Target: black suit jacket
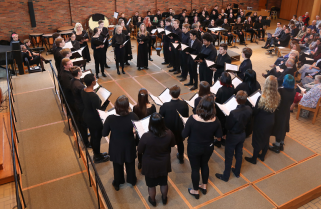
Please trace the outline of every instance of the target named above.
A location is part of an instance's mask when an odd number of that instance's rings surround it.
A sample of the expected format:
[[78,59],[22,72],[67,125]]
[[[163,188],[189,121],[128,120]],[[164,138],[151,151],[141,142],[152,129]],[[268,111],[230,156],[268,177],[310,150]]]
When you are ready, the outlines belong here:
[[290,33],[281,33],[283,34],[279,37],[278,41],[280,41],[280,44],[278,45],[285,47],[287,46],[291,38]]
[[56,47],[55,51],[54,52],[55,65],[58,72],[62,69],[60,69],[62,58],[63,60],[63,57],[60,53],[60,51],[63,49],[60,47]]
[[252,113],[252,108],[247,105],[238,105],[236,109],[231,111],[229,115],[226,120],[226,124],[225,126],[228,132],[231,133],[235,134],[239,134],[245,131],[245,129],[250,121],[250,120]]

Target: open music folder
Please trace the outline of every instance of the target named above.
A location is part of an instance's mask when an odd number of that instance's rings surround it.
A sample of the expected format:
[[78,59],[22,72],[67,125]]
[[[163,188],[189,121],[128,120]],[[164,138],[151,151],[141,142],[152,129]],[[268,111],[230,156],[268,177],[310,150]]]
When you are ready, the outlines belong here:
[[199,94],[197,93],[195,93],[190,99],[189,101],[185,100],[185,101],[190,107],[194,108],[194,103],[195,99],[199,97]]
[[101,99],[102,103],[105,103],[111,95],[112,93],[105,88],[104,87],[100,87],[97,91],[96,93],[99,97]]
[[70,49],[74,47],[73,46],[71,42],[72,41],[67,41],[69,42],[66,42],[64,47],[63,48],[63,49],[68,48]]
[[160,106],[164,104],[162,103],[165,103],[171,101],[172,98],[169,92],[169,89],[167,88],[157,97],[151,94],[149,94],[152,99],[155,103],[156,104]]
[[85,71],[83,72],[81,77],[80,78],[82,79],[86,76],[84,75],[91,74],[92,74],[92,71],[90,70]]
[[261,92],[262,91],[258,90],[256,91],[252,94],[249,96],[248,96],[247,100],[251,103],[254,108],[259,97],[260,95],[261,97]]
[[184,126],[185,126],[186,123],[188,119],[188,117],[183,117],[177,110],[177,112],[180,117],[182,121]]
[[144,135],[143,134],[149,131],[149,126],[150,116],[148,116],[138,121],[132,121],[133,124],[140,138]]
[[202,53],[201,53],[197,55],[190,54],[194,61],[195,60],[199,60],[199,59],[203,60],[209,55],[206,55]]
[[191,53],[194,51],[195,51],[197,50],[190,47],[189,46],[182,43],[181,42],[181,47],[182,51],[186,52]]
[[[103,122],[104,123],[106,119],[109,115],[117,115],[116,112],[115,108],[111,108],[110,110],[106,111],[98,110],[97,108],[98,114],[99,112],[100,117]],[[129,105],[131,109],[132,110],[133,110],[133,106],[130,102]]]
[[82,52],[86,46],[83,47],[77,50],[72,52],[72,56],[75,58],[79,58],[82,57]]
[[232,96],[228,99],[230,100],[227,100],[224,104],[220,104],[215,102],[216,104],[222,111],[226,116],[228,116],[232,110],[236,109],[237,105],[238,105],[237,101],[235,97],[235,95]]
[[215,62],[210,60],[205,59],[206,64],[208,68],[210,68],[215,67]]
[[216,95],[219,88],[222,87],[222,86],[219,80],[218,79],[210,89],[210,91]]
[[177,49],[181,48],[180,44],[181,45],[180,43],[172,43],[172,45],[173,45],[175,49]]
[[235,76],[233,80],[232,78],[232,83],[235,89],[239,84],[241,84],[243,82],[239,77]]
[[225,71],[235,71],[235,72],[239,71],[239,69],[237,65],[236,65],[225,63]]

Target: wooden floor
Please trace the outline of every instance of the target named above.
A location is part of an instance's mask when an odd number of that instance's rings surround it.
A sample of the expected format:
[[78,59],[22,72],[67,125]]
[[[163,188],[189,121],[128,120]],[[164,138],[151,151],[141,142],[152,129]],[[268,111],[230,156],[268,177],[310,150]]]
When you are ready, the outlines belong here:
[[[53,86],[48,67],[46,72],[20,76],[13,79],[15,99],[17,100],[15,107],[18,119],[17,128],[21,142],[19,148],[23,169],[26,173],[22,177],[22,184],[27,204],[31,208],[97,208],[95,196],[88,184],[88,177],[84,170],[84,165],[78,158],[73,138],[58,105],[58,101],[53,92]],[[298,195],[292,190],[309,191],[314,186],[318,184],[319,176],[304,177],[314,181],[301,185],[300,189],[291,187],[303,177],[297,172],[301,172],[306,164],[308,169],[321,160],[315,153],[321,153],[320,130],[321,119],[319,117],[313,126],[311,118],[295,120],[295,113],[290,120],[291,128],[287,139],[285,152],[278,154],[269,152],[266,161],[253,166],[243,161],[242,177],[238,179],[232,175],[228,183],[222,182],[214,177],[216,172],[222,172],[224,168],[224,156],[223,149],[215,149],[210,162],[210,179],[207,195],[201,195],[199,200],[193,199],[187,192],[187,188],[191,187],[190,168],[187,157],[183,165],[178,163],[174,153],[178,152],[173,147],[172,154],[172,167],[173,171],[169,176],[169,199],[167,208],[274,208],[283,205]],[[138,90],[143,87],[153,94],[158,95],[167,87],[177,84],[182,88],[182,98],[188,99],[195,93],[188,90],[172,73],[168,73],[167,67],[160,64],[164,60],[154,52],[152,57],[154,61],[149,63],[149,70],[137,71],[136,64],[136,42],[132,40],[134,58],[125,69],[126,75],[117,75],[114,62],[109,62],[111,68],[106,70],[107,78],[100,77],[97,82],[113,93],[110,99],[113,104],[118,96],[126,95],[132,104],[136,104]],[[97,165],[102,181],[111,200],[114,208],[148,208],[152,207],[147,200],[148,194],[144,179],[137,168],[137,176],[139,180],[135,188],[127,184],[122,185],[120,191],[116,192],[111,185],[113,173],[111,162],[105,162]],[[259,45],[252,43],[247,46],[253,49],[254,53],[251,59],[259,82],[263,84],[264,78],[260,76],[277,57],[264,54],[265,50],[261,49],[263,42],[259,42]],[[2,195],[0,186],[0,208],[12,208],[13,204],[12,186],[6,184]],[[279,195],[273,196],[273,182],[284,183],[285,190]],[[321,199],[317,198],[301,208],[318,208],[321,203]],[[244,148],[244,156],[250,156],[252,151],[250,143],[251,139],[247,139]],[[102,140],[102,151],[108,151],[108,145],[107,140]],[[160,194],[157,193],[158,207],[163,207],[160,201]],[[94,65],[93,61],[86,66],[94,71]],[[113,55],[109,48],[108,58],[112,61]],[[238,49],[231,49],[239,54],[242,46]],[[308,170],[312,173],[318,174],[318,171]],[[294,178],[286,178],[287,182],[283,180],[284,176]],[[279,199],[285,192],[284,199]],[[270,198],[265,198],[268,193]],[[76,190],[70,190],[73,186]],[[47,57],[52,58],[52,54]],[[295,171],[292,176],[291,171]]]

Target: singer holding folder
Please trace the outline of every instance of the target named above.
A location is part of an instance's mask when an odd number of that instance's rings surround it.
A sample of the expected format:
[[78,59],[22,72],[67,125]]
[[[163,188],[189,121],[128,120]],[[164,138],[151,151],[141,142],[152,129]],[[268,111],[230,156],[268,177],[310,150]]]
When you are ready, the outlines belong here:
[[144,23],[142,23],[139,27],[139,31],[137,35],[138,48],[137,51],[137,66],[138,70],[142,70],[143,68],[148,69],[148,55],[149,47],[150,35]]
[[87,42],[89,38],[87,33],[83,28],[81,24],[79,22],[75,24],[74,32],[76,35],[76,40],[79,41],[80,45],[80,47],[85,47],[83,51],[82,50],[82,55],[87,62],[90,62],[91,60],[90,54]]
[[118,25],[117,25],[115,29],[115,33],[113,37],[112,38],[112,46],[114,47],[115,57],[116,62],[117,74],[120,75],[119,66],[120,65],[122,69],[122,73],[125,74],[124,68],[125,56],[125,52],[124,43],[126,40],[126,35],[122,33],[122,26]]
[[210,69],[213,70],[215,72],[214,77],[214,82],[216,82],[224,71],[225,69],[225,63],[231,63],[231,57],[227,54],[227,50],[228,48],[227,44],[224,43],[220,45],[219,50],[219,55],[218,55],[215,63],[215,67]]
[[[99,24],[98,28],[101,29],[100,37],[99,37],[102,42],[103,40],[104,44],[104,51],[105,49],[104,55],[106,56],[103,56],[105,65],[105,68],[110,68],[107,64],[107,55],[106,55],[108,47],[109,47],[109,40],[110,38],[108,28],[104,27],[104,22],[103,20],[99,20],[98,23]],[[105,39],[105,43],[104,41]]]
[[103,104],[99,97],[93,89],[96,84],[96,79],[94,74],[87,74],[84,78],[84,82],[87,86],[81,93],[81,97],[84,105],[83,118],[85,123],[89,130],[91,138],[90,142],[94,153],[94,162],[97,163],[105,162],[109,160],[109,155],[100,152],[100,145],[102,136],[102,132],[103,126],[102,121],[98,113],[97,109],[104,111],[107,107],[109,103],[109,99]]
[[[188,74],[188,60],[187,62],[189,55],[187,55],[183,50],[182,52],[182,48],[179,48],[178,51],[179,51],[180,59],[180,64],[182,71],[181,75],[177,76],[177,77],[181,78],[180,81],[185,81]],[[189,45],[190,36],[189,29],[189,24],[183,24],[182,27],[182,35],[181,44]]]
[[114,179],[112,184],[117,192],[119,189],[119,185],[125,183],[124,172],[124,163],[126,168],[127,177],[126,181],[134,186],[135,186],[137,181],[135,169],[136,147],[136,143],[134,133],[134,127],[132,121],[140,120],[135,113],[129,111],[129,102],[127,96],[121,95],[123,96],[118,97],[115,103],[116,115],[109,115],[106,119],[104,125],[103,124],[102,136],[107,137],[111,132],[110,138],[109,149],[110,159],[113,163],[114,175]]
[[104,72],[105,59],[104,56],[106,57],[104,46],[104,43],[99,39],[101,31],[102,30],[96,27],[97,28],[94,28],[93,33],[94,34],[91,40],[91,48],[92,48],[94,52],[95,66],[96,77],[99,78],[98,74],[99,72],[99,67],[100,65],[102,75],[103,77],[107,77],[106,76]]
[[180,43],[182,40],[182,31],[179,27],[180,20],[174,20],[173,25],[172,34],[175,36],[168,35],[171,40],[171,44],[172,43],[169,48],[170,52],[171,50],[173,69],[168,71],[170,72],[174,72],[174,74],[178,74],[181,72],[180,67],[180,54],[178,49],[173,46],[173,43]]

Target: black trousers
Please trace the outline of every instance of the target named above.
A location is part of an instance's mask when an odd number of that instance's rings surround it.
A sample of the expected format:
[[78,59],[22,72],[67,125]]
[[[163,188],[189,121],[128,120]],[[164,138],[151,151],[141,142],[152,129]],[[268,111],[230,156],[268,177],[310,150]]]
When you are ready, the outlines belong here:
[[97,76],[100,71],[99,70],[99,66],[100,66],[102,74],[103,72],[104,74],[104,66],[106,62],[106,54],[104,49],[101,50],[97,51],[94,51],[95,68],[95,70]]
[[82,116],[83,112],[84,111],[82,111],[77,108],[74,114],[74,119],[75,117],[76,124],[78,128],[82,138],[85,144],[88,144],[89,143],[87,131],[87,127],[84,121]]
[[[125,183],[124,170],[124,164],[120,164],[113,162],[114,176],[114,182],[115,186],[118,186]],[[129,163],[125,162],[126,172],[127,176],[126,181],[131,184],[134,185],[135,185],[137,181],[135,169],[135,161]]]
[[254,28],[250,29],[247,29],[246,32],[250,32],[251,34],[251,41],[253,38],[254,34],[256,34],[256,32],[252,29]]
[[108,45],[109,44],[105,45],[103,49],[104,49],[104,55],[106,56],[103,56],[104,60],[104,64],[107,64],[107,56],[106,52],[107,54]]
[[245,42],[244,35],[244,33],[242,32],[237,32],[236,34],[238,35],[240,42],[241,43]]
[[166,63],[170,63],[170,53],[169,49],[170,43],[164,42],[163,48],[164,58],[164,59]]
[[89,127],[90,134],[91,138],[91,140],[90,140],[94,154],[94,155],[99,156],[100,154],[100,146],[102,135],[102,126],[98,127]]
[[124,47],[120,48],[119,46],[116,46],[114,51],[115,53],[116,69],[119,70],[119,64],[122,68],[123,69],[124,67],[124,63],[126,59],[125,58],[125,49]]
[[258,35],[258,37],[260,37],[264,38],[265,36],[265,31],[262,27],[262,29],[257,29]]
[[181,142],[177,142],[177,148],[180,160],[181,158],[181,161],[184,157],[184,143],[182,140]]
[[180,72],[180,52],[179,50],[174,48],[172,44],[171,46],[172,56],[172,64],[174,69],[178,72]]
[[230,176],[230,174],[234,153],[235,153],[236,162],[235,165],[235,175],[239,176],[242,162],[242,154],[243,154],[242,150],[246,135],[244,131],[243,133],[239,134],[235,134],[227,133],[227,137],[225,143],[225,169],[223,175],[223,179],[228,180]]
[[229,37],[228,38],[228,44],[230,44],[233,40],[233,35],[231,34],[226,33],[222,35]]
[[182,51],[179,51],[180,57],[180,64],[182,71],[182,77],[185,78],[187,77],[189,71],[188,66],[188,57],[186,53]]
[[264,158],[268,150],[269,146],[269,141],[263,146],[264,147],[260,149],[255,147],[254,146],[253,154],[253,158],[256,162],[258,156],[260,152],[261,151],[262,151],[261,154],[262,158]]
[[200,176],[199,170],[201,169],[202,181],[203,184],[207,184],[209,175],[209,171],[208,162],[212,154],[214,149],[214,145],[213,144],[209,145],[202,145],[188,144],[187,150],[192,172],[191,176],[194,190],[199,190]]
[[149,47],[148,52],[148,58],[150,58],[151,54],[151,49],[152,51],[151,47],[154,46],[154,45],[156,41],[156,36],[151,36],[151,38],[149,40],[148,49]]
[[190,83],[194,84],[195,87],[198,87],[198,81],[197,66],[197,62],[194,62],[194,60],[189,58],[189,63],[188,68],[190,76]]
[[207,81],[210,85],[211,86],[212,86],[213,72],[212,70],[207,67],[203,67],[205,66],[201,67],[200,66],[199,71],[200,81]]

